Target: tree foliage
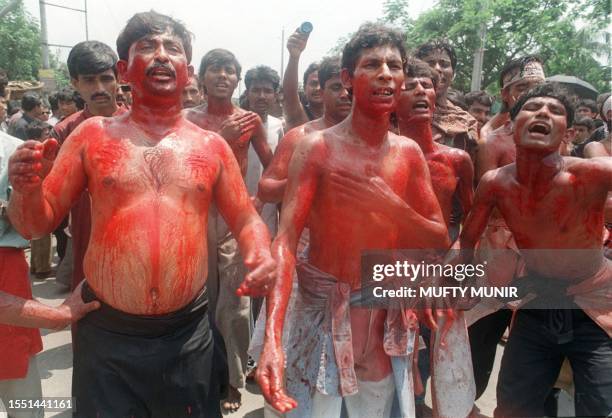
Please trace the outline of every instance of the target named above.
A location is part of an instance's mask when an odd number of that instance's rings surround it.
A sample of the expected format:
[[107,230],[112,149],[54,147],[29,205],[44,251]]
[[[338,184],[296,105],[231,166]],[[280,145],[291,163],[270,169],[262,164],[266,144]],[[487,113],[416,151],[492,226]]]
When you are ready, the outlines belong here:
[[[22,2],[0,20],[0,67],[6,69],[8,73],[9,79],[30,80],[36,79],[41,64],[40,31],[38,23],[31,15],[24,10],[23,2]],[[0,9],[4,7],[8,2],[8,0],[0,0]]]
[[480,46],[480,29],[483,24],[486,29],[486,38],[482,78],[482,88],[494,93],[498,91],[497,79],[504,64],[511,59],[530,53],[538,53],[545,59],[547,75],[561,74],[574,75],[591,83],[601,92],[609,91],[610,71],[609,35],[606,31],[610,15],[610,1],[603,0],[439,0],[435,6],[414,19],[409,18],[409,0],[387,0],[384,5],[384,21],[397,26],[406,32],[407,46],[411,49],[432,38],[445,38],[456,48],[458,64],[454,86],[463,91],[470,91],[474,53]]

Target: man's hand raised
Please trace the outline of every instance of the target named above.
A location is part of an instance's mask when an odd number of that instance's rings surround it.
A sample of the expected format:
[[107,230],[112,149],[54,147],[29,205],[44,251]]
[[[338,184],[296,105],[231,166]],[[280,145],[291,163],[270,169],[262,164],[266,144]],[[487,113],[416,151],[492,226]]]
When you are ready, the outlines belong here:
[[26,193],[40,187],[43,180],[50,171],[59,148],[59,143],[54,139],[50,138],[41,143],[37,141],[29,140],[20,145],[9,159],[9,165],[8,170],[9,176],[9,180],[14,189],[22,193]]
[[287,40],[287,48],[291,57],[299,58],[302,53],[306,47],[308,40],[308,34],[305,34],[299,31],[299,27]]

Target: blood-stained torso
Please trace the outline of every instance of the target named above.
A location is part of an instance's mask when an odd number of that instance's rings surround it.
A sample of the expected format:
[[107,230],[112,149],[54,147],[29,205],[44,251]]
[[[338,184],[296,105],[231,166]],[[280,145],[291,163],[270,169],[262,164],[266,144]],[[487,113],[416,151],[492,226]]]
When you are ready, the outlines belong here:
[[[441,208],[446,225],[449,225],[452,208],[453,197],[457,191],[459,183],[459,166],[461,162],[461,151],[441,144],[434,143],[435,150],[433,152],[424,154],[427,162],[431,178],[432,186]],[[467,154],[464,155],[469,158]]]
[[563,163],[565,168],[555,177],[551,183],[539,189],[535,187],[529,188],[516,181],[516,166],[513,164],[497,170],[494,175],[494,184],[491,190],[495,197],[496,205],[509,227],[520,249],[529,250],[537,249],[548,250],[596,250],[590,251],[561,252],[555,251],[523,252],[528,269],[550,277],[561,277],[569,279],[589,278],[600,265],[602,260],[601,247],[603,218],[606,195],[605,187],[593,187],[594,184],[601,184],[607,180],[601,178],[601,171],[595,170],[584,160],[565,156]]
[[207,264],[207,249],[205,243],[208,209],[220,167],[221,138],[214,134],[204,132],[185,121],[174,131],[158,141],[149,140],[148,135],[125,118],[99,119],[85,127],[94,139],[85,142],[82,151],[83,164],[92,201],[92,234],[83,266],[88,282],[100,298],[120,310],[136,314],[160,314],[175,311],[190,302],[202,288],[206,280]]

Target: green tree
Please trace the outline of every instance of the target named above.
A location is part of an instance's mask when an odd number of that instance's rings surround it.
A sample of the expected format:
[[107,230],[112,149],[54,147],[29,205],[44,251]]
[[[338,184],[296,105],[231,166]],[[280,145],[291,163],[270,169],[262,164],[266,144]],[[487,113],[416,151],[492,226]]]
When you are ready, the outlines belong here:
[[483,24],[486,29],[486,40],[483,67],[482,87],[492,93],[498,92],[497,79],[502,68],[508,60],[530,53],[539,53],[546,61],[547,74],[561,74],[574,75],[591,83],[601,91],[608,91],[610,79],[610,58],[605,29],[610,17],[610,2],[606,0],[441,0],[432,8],[415,19],[408,17],[408,0],[386,0],[384,7],[384,21],[400,27],[405,31],[408,47],[413,48],[432,38],[445,38],[456,48],[458,64],[454,86],[463,91],[470,91],[474,52],[480,47],[479,30]]
[[[38,22],[28,13],[24,9],[23,3],[22,2],[0,20],[0,67],[6,69],[8,73],[9,79],[32,80],[36,79],[41,62],[40,33]],[[8,3],[8,0],[0,0],[0,9]]]

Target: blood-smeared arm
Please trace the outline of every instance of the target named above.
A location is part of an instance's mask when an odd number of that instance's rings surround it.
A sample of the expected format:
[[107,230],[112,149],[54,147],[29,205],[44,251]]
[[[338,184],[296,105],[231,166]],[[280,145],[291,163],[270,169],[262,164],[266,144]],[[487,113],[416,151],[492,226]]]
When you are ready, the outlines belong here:
[[86,303],[82,300],[81,293],[84,282],[81,282],[68,298],[59,307],[52,307],[41,303],[32,299],[25,299],[0,291],[0,323],[16,326],[34,328],[61,329],[73,322],[77,321],[88,313],[100,307],[100,303],[97,301]]
[[221,164],[218,177],[213,192],[216,205],[238,242],[245,266],[250,270],[237,290],[238,296],[262,296],[267,294],[275,279],[276,264],[270,255],[270,238],[268,230],[254,208],[243,181],[238,164],[230,148],[221,138],[217,137],[216,146],[219,150]]
[[585,158],[608,157],[610,157],[609,151],[607,151],[602,143],[598,142],[591,142],[585,146],[584,153]]
[[[477,150],[476,167],[476,180],[479,181],[485,173],[491,170],[498,168],[498,164],[497,157],[495,151],[494,137],[488,136],[482,141]],[[481,138],[483,134],[481,131]]]
[[309,121],[299,98],[298,89],[298,80],[299,62],[300,56],[307,45],[308,35],[303,34],[296,30],[289,38],[287,42],[287,48],[289,52],[289,59],[284,74],[282,86],[283,92],[283,107],[286,123],[288,129],[298,126]]
[[[497,170],[487,172],[481,179],[476,191],[473,205],[464,223],[459,239],[461,250],[474,250],[476,244],[480,238],[486,227],[491,213],[495,206],[496,198],[493,185],[494,185]],[[464,260],[465,263],[471,260]]]
[[273,158],[270,164],[263,173],[258,185],[258,197],[261,201],[269,203],[278,203],[282,201],[287,183],[288,167],[295,148],[299,140],[302,136],[302,130],[296,127],[285,135],[277,147]]
[[87,179],[83,163],[85,138],[96,136],[97,130],[94,124],[83,124],[69,136],[54,161],[58,146],[57,140],[49,138],[42,143],[35,141],[27,141],[20,145],[9,160],[9,179],[14,189],[9,202],[8,213],[11,223],[21,235],[29,239],[40,237],[54,230],[63,219],[86,185]]
[[282,347],[282,334],[286,309],[291,291],[293,273],[295,266],[295,255],[299,238],[307,219],[317,186],[318,180],[315,145],[300,143],[294,157],[290,163],[288,181],[280,224],[279,231],[272,247],[274,256],[278,263],[278,277],[274,287],[267,300],[267,315],[264,348],[257,368],[257,378],[265,398],[274,408],[282,412],[292,409],[297,405],[295,401],[286,395],[283,388],[284,358]]

